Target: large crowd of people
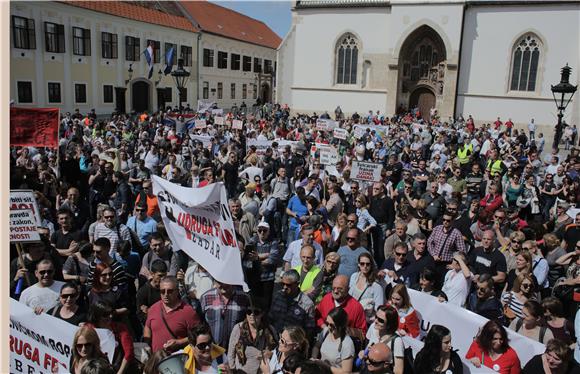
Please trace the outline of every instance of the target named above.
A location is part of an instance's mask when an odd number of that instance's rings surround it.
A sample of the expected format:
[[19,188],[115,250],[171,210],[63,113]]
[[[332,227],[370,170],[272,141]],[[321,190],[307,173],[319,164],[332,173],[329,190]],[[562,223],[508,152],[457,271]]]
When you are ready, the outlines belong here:
[[[511,120],[485,124],[468,117],[441,119],[433,109],[429,115],[406,109],[390,117],[374,111],[346,116],[338,106],[333,115],[292,115],[288,106],[267,105],[195,114],[207,121],[200,127],[179,125],[182,112],[169,108],[153,113],[97,115],[95,111],[62,115],[59,148],[11,147],[11,190],[33,190],[43,224],[38,228],[42,241],[24,244],[21,258],[11,247],[10,295],[39,314],[46,313],[80,327],[74,338],[70,370],[74,373],[157,373],[157,364],[167,356],[182,351],[187,357],[186,373],[462,373],[465,365],[484,366],[501,373],[579,373],[580,350],[576,336],[580,318],[575,316],[580,300],[580,209],[575,208],[580,192],[580,156],[570,134],[565,150],[544,150],[543,134],[536,134],[534,121],[523,130],[515,129]],[[151,179],[154,174],[185,187],[200,188],[215,183],[224,183],[238,240],[245,279],[250,291],[214,280],[211,274],[168,239]],[[411,289],[489,319],[483,326],[475,326],[473,343],[459,355],[453,347],[450,326],[434,325],[422,332],[421,319],[428,318],[412,305]],[[545,352],[524,363],[510,343],[507,330],[546,345]],[[355,179],[351,167],[360,160],[382,165],[379,180]],[[105,360],[95,328],[111,329],[116,341],[115,356]],[[338,163],[322,163],[320,144],[336,148]],[[403,338],[422,339],[423,348],[412,355]],[[334,136],[333,125],[347,131],[346,139]],[[244,119],[242,129],[232,129],[231,122]]]

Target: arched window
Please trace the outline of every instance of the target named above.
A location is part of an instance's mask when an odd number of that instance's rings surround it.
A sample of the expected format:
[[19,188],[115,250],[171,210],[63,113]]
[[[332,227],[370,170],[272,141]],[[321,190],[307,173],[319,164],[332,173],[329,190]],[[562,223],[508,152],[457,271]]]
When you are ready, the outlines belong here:
[[336,84],[356,84],[357,80],[357,75],[358,53],[360,48],[357,39],[351,34],[345,34],[339,41],[336,50]]
[[512,91],[536,91],[537,75],[541,50],[541,42],[534,34],[527,34],[520,38],[514,47],[513,53],[510,89]]

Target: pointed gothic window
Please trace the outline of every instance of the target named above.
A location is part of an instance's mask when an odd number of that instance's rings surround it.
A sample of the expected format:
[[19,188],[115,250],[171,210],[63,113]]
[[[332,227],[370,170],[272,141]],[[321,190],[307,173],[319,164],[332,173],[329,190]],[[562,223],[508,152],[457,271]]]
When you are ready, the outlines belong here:
[[537,83],[537,76],[542,46],[539,38],[532,34],[526,34],[518,40],[513,50],[511,77],[510,88],[511,91],[535,91]]
[[345,34],[339,41],[336,50],[336,84],[357,84],[358,53],[360,47],[357,39],[351,34]]

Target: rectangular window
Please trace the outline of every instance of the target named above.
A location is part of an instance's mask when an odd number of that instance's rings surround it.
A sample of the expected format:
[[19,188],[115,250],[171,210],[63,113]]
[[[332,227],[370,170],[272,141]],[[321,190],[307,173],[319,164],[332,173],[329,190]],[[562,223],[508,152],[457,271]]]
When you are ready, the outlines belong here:
[[223,100],[223,83],[219,82],[217,84],[217,98],[221,100],[222,98]]
[[35,24],[34,20],[16,16],[12,16],[13,28],[13,38],[14,48],[27,49],[36,49],[35,38]]
[[[164,59],[165,61],[165,57],[170,49],[173,48],[174,48],[174,55],[175,57],[177,54],[176,45],[172,43],[165,43],[164,54]],[[177,58],[176,60],[174,56],[174,59],[174,61],[177,62]]]
[[209,97],[209,82],[203,82],[203,89],[202,96],[203,94],[203,99],[208,99]]
[[[181,95],[180,99],[182,103],[187,103],[188,99],[188,95],[187,87],[184,87],[181,91]],[[182,104],[180,105],[184,105],[186,104]]]
[[256,84],[252,84],[253,90],[252,89],[253,95],[253,99],[257,99],[257,93],[258,89]]
[[75,84],[75,102],[78,103],[85,103],[87,102],[86,93],[86,84]]
[[104,85],[103,88],[103,102],[106,103],[113,103],[113,86],[111,85]]
[[262,69],[262,59],[258,58],[254,58],[254,70],[252,70],[256,73],[261,73]]
[[242,84],[242,99],[247,99],[247,84]]
[[265,59],[264,62],[264,73],[270,74],[268,73],[273,73],[272,65],[272,61],[270,60]]
[[61,101],[61,87],[60,83],[56,82],[48,82],[48,102],[51,103],[60,103]]
[[237,84],[233,83],[231,85],[231,99],[235,99],[236,97],[235,93],[236,89],[236,85]]
[[46,52],[57,53],[65,53],[65,46],[64,25],[47,22],[45,22],[45,36]]
[[233,54],[232,52],[231,57],[231,70],[240,70],[240,55],[238,54]]
[[159,63],[160,61],[160,46],[161,46],[159,41],[149,40],[147,40],[147,46],[152,45],[154,57],[154,63]]
[[204,48],[203,53],[203,66],[206,67],[213,67],[214,50]]
[[251,71],[251,57],[249,56],[243,56],[243,71]]
[[102,58],[111,59],[118,59],[118,38],[117,34],[110,33],[106,32],[102,32]]
[[165,88],[164,97],[167,102],[171,102],[173,101],[172,94],[172,89],[171,87],[167,87]]
[[226,52],[218,51],[218,68],[221,69],[227,69],[227,65],[228,53]]
[[91,52],[90,43],[90,30],[76,27],[73,27],[73,54],[83,56],[90,56]]
[[181,58],[183,58],[184,62],[184,66],[192,66],[192,47],[186,46],[181,46]]
[[33,102],[32,93],[32,83],[30,82],[17,82],[18,100],[19,103],[31,103]]
[[139,61],[141,52],[140,49],[140,38],[138,38],[130,36],[126,36],[125,40],[126,58],[127,61]]

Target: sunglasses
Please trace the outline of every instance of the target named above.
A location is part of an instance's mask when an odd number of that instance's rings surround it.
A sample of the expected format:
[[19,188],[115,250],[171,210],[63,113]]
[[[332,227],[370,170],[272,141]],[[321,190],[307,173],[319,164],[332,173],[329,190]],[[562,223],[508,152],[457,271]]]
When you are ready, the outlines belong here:
[[107,216],[104,216],[104,219],[114,219],[115,216],[111,215]]
[[369,262],[359,262],[359,264],[360,266],[369,267],[371,266],[371,263]]
[[326,326],[327,325],[329,329],[333,330],[336,329],[336,325],[333,323],[326,322]]
[[80,349],[84,347],[88,349],[88,348],[92,348],[93,347],[93,343],[77,343],[76,345],[77,349]]
[[258,315],[262,315],[263,311],[258,309],[247,309],[246,311],[246,315],[253,315],[257,316]]
[[262,232],[268,232],[268,229],[263,228],[259,229],[256,231],[260,232],[264,233]]
[[175,289],[160,289],[160,294],[164,295],[168,295],[172,294],[177,290]]
[[377,316],[375,316],[375,321],[380,322],[378,323],[385,324],[386,322],[386,320]]
[[292,342],[287,342],[284,338],[280,337],[279,341],[281,345],[287,346],[295,344]]
[[348,223],[356,223],[356,220],[347,220]]
[[211,343],[209,342],[203,342],[195,345],[200,350],[204,351],[210,348],[211,347]]
[[512,243],[516,244],[520,244],[523,242],[521,241],[515,240],[511,240]]
[[395,252],[395,256],[399,257],[400,256],[404,256],[408,253]]
[[531,286],[531,284],[522,284],[521,287],[524,288],[530,288]]
[[371,359],[368,357],[366,357],[365,360],[368,365],[375,366],[379,366],[385,363],[387,361],[375,361]]
[[144,209],[135,209],[136,212],[143,212],[146,210]]
[[477,290],[480,291],[486,291],[489,289],[485,287],[478,287]]
[[42,270],[38,272],[40,273],[38,274],[43,275],[52,275],[54,272],[54,270]]
[[351,237],[347,237],[347,241],[356,241],[356,238]]
[[70,298],[71,299],[75,298],[77,297],[77,293],[72,293],[70,294],[62,294],[61,293],[60,298],[65,299],[65,300]]
[[443,218],[442,221],[445,222],[451,222],[451,219],[447,219]]

